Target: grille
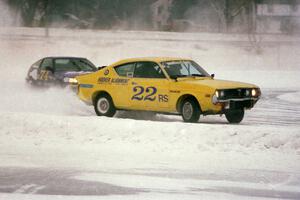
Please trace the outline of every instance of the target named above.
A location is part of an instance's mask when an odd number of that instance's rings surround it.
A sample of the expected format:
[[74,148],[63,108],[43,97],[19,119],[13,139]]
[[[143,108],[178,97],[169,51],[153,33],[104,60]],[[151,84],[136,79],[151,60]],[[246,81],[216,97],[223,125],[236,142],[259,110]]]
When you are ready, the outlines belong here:
[[249,89],[230,89],[226,89],[228,90],[224,90],[224,97],[220,98],[221,99],[235,99],[249,97],[249,95],[247,97],[246,92],[248,90],[249,94],[250,94],[250,93]]

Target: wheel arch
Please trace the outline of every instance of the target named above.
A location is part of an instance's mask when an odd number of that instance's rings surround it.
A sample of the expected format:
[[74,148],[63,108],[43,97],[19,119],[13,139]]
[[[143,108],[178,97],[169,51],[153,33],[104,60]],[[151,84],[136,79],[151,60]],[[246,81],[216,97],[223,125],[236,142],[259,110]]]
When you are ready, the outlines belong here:
[[94,106],[96,100],[98,96],[103,95],[108,95],[111,99],[113,103],[113,101],[112,96],[106,91],[102,90],[101,91],[97,91],[93,93],[92,98],[92,102]]
[[185,94],[181,96],[180,96],[178,100],[177,101],[176,105],[176,109],[178,113],[181,113],[181,106],[182,104],[186,99],[190,99],[196,102],[200,110],[201,111],[202,111],[200,102],[197,99],[194,95],[190,94]]

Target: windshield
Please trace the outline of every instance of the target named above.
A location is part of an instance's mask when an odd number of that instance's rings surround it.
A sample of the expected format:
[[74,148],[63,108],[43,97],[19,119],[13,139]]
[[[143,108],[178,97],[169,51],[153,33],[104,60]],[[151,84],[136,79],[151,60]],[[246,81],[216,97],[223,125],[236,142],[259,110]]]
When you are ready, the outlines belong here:
[[164,66],[164,68],[170,77],[170,78],[174,78],[192,76],[205,77],[209,77],[210,75],[196,63],[194,61],[190,61],[189,60],[185,61],[169,61],[160,63]]

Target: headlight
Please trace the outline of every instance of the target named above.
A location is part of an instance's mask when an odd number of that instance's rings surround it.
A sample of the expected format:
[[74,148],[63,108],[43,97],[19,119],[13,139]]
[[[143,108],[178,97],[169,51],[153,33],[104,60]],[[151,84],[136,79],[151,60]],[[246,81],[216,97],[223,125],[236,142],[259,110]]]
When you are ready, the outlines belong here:
[[64,82],[71,84],[77,84],[78,82],[76,78],[64,78]]
[[253,96],[257,96],[257,90],[256,89],[252,89],[251,92],[252,97]]
[[220,91],[220,97],[224,97],[225,93],[224,91]]
[[261,95],[261,90],[258,88],[253,89],[251,91],[251,95],[254,97],[260,97]]
[[70,78],[69,81],[70,84],[77,84],[78,82],[76,78]]
[[219,92],[218,89],[215,93],[215,95],[217,98],[222,97],[226,96],[225,95],[225,92],[221,90]]

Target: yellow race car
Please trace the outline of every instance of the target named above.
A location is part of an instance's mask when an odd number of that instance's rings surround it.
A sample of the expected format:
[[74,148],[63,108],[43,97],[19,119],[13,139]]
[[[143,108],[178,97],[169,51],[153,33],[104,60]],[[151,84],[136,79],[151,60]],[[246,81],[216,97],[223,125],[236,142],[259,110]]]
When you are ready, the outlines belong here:
[[259,87],[252,84],[214,79],[214,75],[210,75],[193,60],[180,58],[157,58],[135,58],[122,60],[93,73],[76,77],[78,84],[78,95],[80,99],[94,106],[95,111],[97,115],[113,117],[117,110],[129,110],[150,111],[159,113],[174,114],[180,114],[185,122],[198,122],[200,115],[225,114],[229,123],[238,123],[242,121],[245,109],[251,109],[259,99],[261,94]]

